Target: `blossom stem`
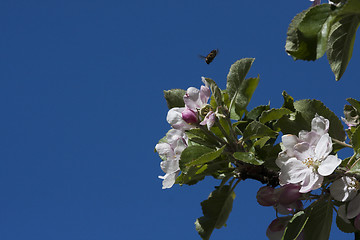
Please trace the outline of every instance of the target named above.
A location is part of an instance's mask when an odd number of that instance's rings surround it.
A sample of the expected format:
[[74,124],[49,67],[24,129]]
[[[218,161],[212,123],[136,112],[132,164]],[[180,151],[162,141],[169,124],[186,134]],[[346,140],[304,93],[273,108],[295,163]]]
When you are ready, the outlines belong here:
[[227,141],[232,149],[235,151],[236,151],[236,148],[233,147],[233,144],[231,144],[232,142],[229,136],[225,130],[222,126],[218,119],[216,119],[215,124],[220,130],[224,136],[227,140]]
[[209,132],[205,126],[199,125],[199,127],[204,133],[205,134],[209,137],[214,139],[223,145],[226,145],[227,144],[226,141],[225,141],[217,136]]
[[[226,117],[226,120],[229,126],[230,135],[232,138],[232,142],[237,143],[238,139],[237,140],[237,135],[234,130],[232,124],[230,120],[230,117]],[[234,150],[237,150],[237,145],[236,143],[235,146],[236,149]]]
[[242,179],[238,179],[231,189],[231,191],[235,191],[234,190],[237,185],[241,180]]
[[351,165],[350,169],[352,169],[360,160],[360,158],[359,158]]
[[[355,152],[353,155],[349,160],[347,164],[349,167],[351,163],[355,158],[357,154]],[[352,165],[350,168],[351,170]]]
[[352,145],[350,145],[344,142],[338,140],[334,138],[332,138],[332,141],[336,143],[345,147],[353,148]]

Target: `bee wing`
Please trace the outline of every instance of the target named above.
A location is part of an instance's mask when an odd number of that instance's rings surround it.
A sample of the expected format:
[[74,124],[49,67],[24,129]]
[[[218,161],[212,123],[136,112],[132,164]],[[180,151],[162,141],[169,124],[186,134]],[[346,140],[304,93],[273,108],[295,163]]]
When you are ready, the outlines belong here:
[[206,56],[198,55],[198,57],[202,59],[206,59],[207,57]]

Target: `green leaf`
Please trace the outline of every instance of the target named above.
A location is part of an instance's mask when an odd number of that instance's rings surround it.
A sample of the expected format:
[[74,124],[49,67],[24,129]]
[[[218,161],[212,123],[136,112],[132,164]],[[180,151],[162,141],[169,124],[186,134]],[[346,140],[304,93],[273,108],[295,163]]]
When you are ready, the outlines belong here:
[[266,111],[270,109],[270,106],[268,105],[261,105],[259,106],[258,106],[253,109],[246,114],[246,119],[257,120],[258,120],[258,119],[264,111]]
[[360,112],[360,102],[355,99],[351,98],[347,98],[346,100],[356,109],[359,114]]
[[200,145],[203,145],[209,148],[215,149],[217,145],[218,146],[219,146],[217,141],[215,139],[208,136],[200,129],[199,128],[196,128],[186,131],[186,134],[189,140],[190,141],[196,143]]
[[346,223],[342,218],[337,215],[336,220],[336,224],[340,231],[341,230],[343,232],[347,233],[351,233],[356,231],[356,230],[352,224],[350,223]]
[[282,95],[284,99],[284,102],[282,108],[286,108],[294,112],[295,112],[294,103],[294,99],[284,91],[283,90]]
[[339,8],[337,15],[345,15],[360,14],[360,1],[356,0],[347,0],[345,4]]
[[351,140],[352,145],[355,152],[359,153],[360,147],[360,126],[358,126],[355,131],[352,135]]
[[332,222],[333,210],[333,206],[332,201],[327,201],[324,199],[318,200],[315,204],[311,205],[312,209],[308,220],[305,226],[304,230],[305,238],[303,239],[310,240],[327,240],[329,239]]
[[243,162],[255,165],[261,165],[265,162],[260,160],[259,160],[255,158],[255,154],[250,152],[235,152],[233,155],[235,159],[239,160]]
[[187,169],[186,164],[195,160],[208,153],[212,152],[214,151],[210,148],[204,146],[196,145],[192,145],[194,146],[189,146],[186,148],[184,150],[181,155],[180,162],[179,160],[179,165],[181,170],[186,173],[187,171]]
[[294,105],[295,109],[301,113],[305,120],[308,124],[308,128],[303,130],[311,129],[311,122],[313,118],[314,118],[316,113],[319,115],[324,117],[330,121],[329,131],[329,135],[334,138],[340,141],[345,141],[346,135],[342,124],[339,118],[320,101],[318,100],[312,100],[306,99],[304,100],[300,100],[295,102]]
[[264,137],[263,137],[256,141],[253,146],[255,147],[258,146],[261,148],[267,143],[269,139],[271,139],[270,137],[266,136]]
[[[259,81],[259,77],[255,78],[245,79],[245,77],[249,70],[255,58],[245,58],[235,62],[231,67],[229,73],[227,77],[227,91],[231,100],[231,106],[230,112],[234,111],[236,113],[236,117],[241,117],[245,111],[248,104],[257,86]],[[233,115],[231,118],[234,119]]]
[[296,213],[289,222],[284,232],[284,234],[281,240],[292,240],[296,239],[304,228],[309,218],[309,214],[307,214],[303,211],[300,211]]
[[212,192],[209,196],[207,200],[206,200],[201,203],[202,209],[204,215],[196,220],[195,225],[198,232],[202,239],[206,240],[210,238],[212,231],[216,228],[218,229],[225,225],[229,215],[232,209],[233,203],[234,198],[235,200],[235,194],[229,185],[226,185],[221,188],[218,188]]
[[250,123],[245,129],[243,136],[245,140],[251,140],[257,138],[261,138],[266,136],[268,137],[275,138],[277,135],[277,133],[265,125],[257,121],[254,121]]
[[337,81],[341,78],[352,56],[353,48],[355,39],[356,31],[359,26],[360,20],[360,15],[351,15],[343,18],[337,22],[332,25],[328,42],[327,58],[328,58],[331,68],[334,74]]
[[329,33],[331,25],[335,18],[332,14],[334,10],[332,8],[330,4],[321,4],[304,11],[296,16],[295,17],[289,26],[285,48],[288,53],[296,59],[309,60],[315,60],[323,56],[326,50],[327,46],[327,40]]
[[278,120],[274,126],[276,128],[280,128],[282,133],[285,134],[289,134],[298,135],[298,133],[302,130],[310,130],[310,125],[308,121],[303,118],[302,113],[301,113],[297,111],[297,112],[290,114],[289,116],[285,115]]
[[168,108],[170,109],[176,107],[184,107],[185,105],[183,98],[186,92],[185,90],[181,89],[173,89],[171,90],[164,90],[164,96],[166,100]]
[[261,123],[265,123],[276,120],[280,119],[283,115],[290,114],[292,111],[286,108],[282,108],[278,109],[273,109],[266,111],[263,112],[259,119],[259,120]]
[[220,156],[224,150],[226,146],[225,144],[223,147],[215,151],[203,154],[203,155],[196,159],[190,162],[186,163],[186,166],[189,167],[197,165],[202,165],[211,161],[212,161]]
[[222,106],[223,104],[222,98],[223,99],[221,90],[220,89],[215,82],[215,81],[209,78],[205,78],[205,82],[206,80],[207,82],[210,86],[210,88],[214,98],[217,105],[218,106]]

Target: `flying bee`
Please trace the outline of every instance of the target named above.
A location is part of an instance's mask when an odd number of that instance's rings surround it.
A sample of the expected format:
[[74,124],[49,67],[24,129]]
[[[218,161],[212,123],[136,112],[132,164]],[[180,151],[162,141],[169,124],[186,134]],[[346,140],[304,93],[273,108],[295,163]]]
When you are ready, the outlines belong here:
[[205,62],[208,64],[210,64],[214,59],[218,53],[219,52],[217,48],[216,50],[212,50],[206,57],[201,55],[200,54],[200,58],[205,59]]

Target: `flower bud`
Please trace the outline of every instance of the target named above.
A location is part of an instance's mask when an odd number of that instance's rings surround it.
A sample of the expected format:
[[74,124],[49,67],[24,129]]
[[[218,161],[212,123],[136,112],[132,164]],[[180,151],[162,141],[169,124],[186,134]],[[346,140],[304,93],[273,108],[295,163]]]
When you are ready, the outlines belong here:
[[287,184],[275,190],[275,194],[276,196],[277,194],[279,203],[283,205],[288,205],[296,201],[301,196],[301,192],[300,194],[299,191],[301,187],[297,185],[293,184]]
[[186,107],[182,113],[182,118],[185,122],[189,124],[196,123],[198,122],[198,118],[197,113],[192,110],[188,108],[187,109]]
[[299,210],[303,209],[303,205],[301,201],[300,200],[296,200],[296,201],[290,204],[286,205],[278,204],[274,206],[274,207],[278,213],[284,215],[293,214],[298,210]]
[[279,217],[272,221],[268,227],[266,232],[266,236],[271,240],[276,240],[281,239],[285,229],[290,219],[289,217]]
[[[281,217],[277,218],[271,222],[266,232],[266,236],[271,240],[278,240],[282,239],[283,234],[286,227],[291,218],[292,217]],[[302,231],[296,239],[297,240],[304,240],[304,235]]]
[[256,197],[259,204],[263,206],[271,206],[275,204],[276,203],[276,199],[274,193],[274,188],[273,188],[269,186],[263,186],[258,190],[257,195]]

